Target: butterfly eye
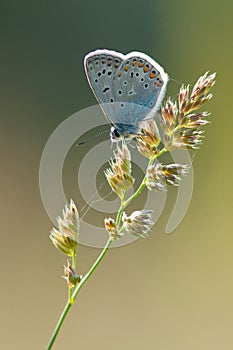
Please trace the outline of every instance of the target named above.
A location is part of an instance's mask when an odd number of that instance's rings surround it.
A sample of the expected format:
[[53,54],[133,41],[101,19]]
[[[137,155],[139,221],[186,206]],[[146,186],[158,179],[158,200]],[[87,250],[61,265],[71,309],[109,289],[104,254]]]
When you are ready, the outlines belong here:
[[121,136],[117,129],[113,127],[111,129],[111,138],[112,140],[116,140],[120,138]]

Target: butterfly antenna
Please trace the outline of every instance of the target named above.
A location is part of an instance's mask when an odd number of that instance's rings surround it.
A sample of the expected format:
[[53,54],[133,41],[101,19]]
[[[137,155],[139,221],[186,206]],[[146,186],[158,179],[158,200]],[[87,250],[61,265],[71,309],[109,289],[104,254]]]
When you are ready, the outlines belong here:
[[100,132],[92,137],[88,139],[83,140],[77,143],[76,146],[79,146],[84,144],[104,134],[110,131],[108,130],[104,130]]
[[185,85],[185,83],[173,78],[170,78],[170,80],[180,85]]

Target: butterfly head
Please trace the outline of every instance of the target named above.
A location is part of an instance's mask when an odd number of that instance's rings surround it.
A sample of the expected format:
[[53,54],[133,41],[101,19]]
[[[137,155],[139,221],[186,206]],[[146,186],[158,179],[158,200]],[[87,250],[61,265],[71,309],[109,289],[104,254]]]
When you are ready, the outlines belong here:
[[117,129],[117,127],[116,129],[113,125],[111,128],[110,135],[111,142],[114,142],[112,143],[120,141],[122,138],[123,140],[123,137]]
[[116,142],[120,141],[124,139],[127,140],[131,140],[139,134],[140,128],[136,125],[120,123],[116,123],[114,126],[112,123],[110,134],[110,138],[113,143]]

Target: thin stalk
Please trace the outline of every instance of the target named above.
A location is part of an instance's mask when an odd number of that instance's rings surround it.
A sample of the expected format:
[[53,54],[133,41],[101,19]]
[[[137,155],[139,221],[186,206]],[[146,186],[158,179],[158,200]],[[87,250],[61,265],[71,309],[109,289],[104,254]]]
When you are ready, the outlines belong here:
[[72,305],[72,304],[69,300],[66,305],[59,319],[53,334],[48,345],[47,350],[49,350],[51,349],[58,334],[60,329],[67,314],[69,310]]
[[[74,271],[76,268],[76,251],[74,251],[71,257],[71,264]],[[68,290],[68,299],[70,303],[74,302],[72,300],[72,295],[74,287],[71,285],[69,285]]]
[[113,240],[110,236],[104,248],[99,256],[86,275],[82,278],[80,283],[78,285],[74,291],[71,297],[67,303],[60,317],[56,326],[53,334],[48,345],[47,350],[50,350],[52,347],[58,334],[61,327],[69,310],[73,304],[73,303],[82,287],[86,282],[92,274],[99,264],[103,258],[110,246]]
[[104,248],[101,253],[98,257],[97,259],[88,272],[81,280],[81,281],[74,291],[72,297],[73,301],[75,300],[78,294],[82,287],[92,274],[95,270],[105,255],[111,244],[114,239],[111,237],[110,236]]
[[126,205],[124,204],[126,204],[125,199],[125,195],[124,198],[121,199],[121,205],[118,211],[116,219],[116,226],[118,227],[120,223],[123,212],[123,209],[124,211]]

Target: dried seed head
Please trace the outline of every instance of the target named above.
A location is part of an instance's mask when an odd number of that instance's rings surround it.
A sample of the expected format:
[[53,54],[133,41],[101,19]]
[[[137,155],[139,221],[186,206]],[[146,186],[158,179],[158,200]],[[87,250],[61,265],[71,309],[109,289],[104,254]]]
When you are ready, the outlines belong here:
[[207,95],[210,89],[215,83],[216,72],[208,76],[208,73],[210,72],[206,72],[203,76],[201,76],[195,84],[193,89],[191,93],[190,99],[193,103],[194,102],[201,99]]
[[197,129],[198,128],[201,126],[205,125],[209,123],[210,122],[202,118],[205,118],[210,114],[206,112],[198,112],[200,113],[195,113],[187,115],[184,125],[185,128]]
[[188,129],[181,129],[174,133],[173,138],[173,145],[174,149],[175,147],[179,148],[198,149],[202,143],[204,131],[200,131],[195,129],[190,129],[186,128]]
[[114,155],[115,158],[109,162],[110,166],[105,172],[105,175],[109,184],[114,192],[122,199],[127,191],[131,188],[134,182],[134,180],[132,176],[131,175],[131,160],[130,153],[125,143],[123,143],[122,148],[121,150],[119,146],[118,145],[117,151]]
[[77,241],[74,240],[66,235],[64,235],[59,231],[55,228],[53,228],[50,232],[50,238],[55,247],[64,253],[70,256],[72,256],[77,246]]
[[116,224],[114,220],[115,219],[113,219],[109,217],[110,218],[105,218],[104,222],[105,228],[109,234],[112,239],[116,240],[122,237],[123,235],[123,233],[118,232],[118,230],[116,226]]
[[67,259],[67,266],[64,266],[64,274],[63,278],[67,281],[67,283],[70,287],[74,287],[74,286],[78,285],[82,278],[82,276],[81,275],[77,275],[71,265]]
[[190,95],[189,92],[189,86],[181,86],[178,99],[178,111],[176,105],[170,100],[168,100],[162,110],[161,125],[164,133],[163,136],[163,142],[166,149],[169,150],[176,148],[192,148],[194,149],[199,148],[203,138],[202,133],[199,129],[200,127],[209,123],[205,118],[209,115],[207,112],[195,112],[208,102],[212,98],[212,94],[209,93],[210,88],[215,84],[215,73],[208,76],[208,72],[198,79]]
[[180,112],[184,112],[185,109],[188,104],[189,96],[189,85],[187,86],[182,86],[180,89],[179,95],[178,99],[179,109]]
[[76,207],[72,199],[70,205],[66,205],[65,209],[63,211],[63,218],[57,217],[58,229],[54,228],[50,231],[50,238],[55,247],[62,251],[64,253],[71,256],[73,255],[78,243],[79,228],[80,224],[79,215]]
[[159,151],[157,147],[160,143],[160,137],[158,129],[156,123],[152,118],[145,123],[145,127],[143,129],[143,135],[140,135],[137,139],[137,143],[138,151],[145,157],[150,159],[154,157]]
[[129,150],[124,142],[123,142],[122,146],[122,150],[119,146],[115,155],[115,160],[116,158],[120,165],[121,164],[122,169],[125,173],[129,175],[131,172],[131,156]]
[[170,99],[169,98],[166,102],[164,107],[162,107],[161,111],[162,115],[161,122],[161,126],[164,132],[168,134],[172,132],[176,126],[177,122],[176,123],[177,117],[177,115],[178,111],[176,103],[175,103]]
[[189,166],[185,165],[177,164],[171,164],[167,165],[159,164],[154,164],[149,167],[148,166],[146,177],[146,185],[149,190],[155,190],[166,191],[167,189],[166,185],[178,186],[181,180],[180,176],[182,175],[186,175],[189,169]]
[[137,211],[133,212],[130,216],[127,216],[124,212],[122,216],[123,227],[127,232],[136,236],[144,238],[149,236],[148,232],[149,232],[153,224],[153,222],[151,216],[152,210],[140,210],[142,211]]
[[198,79],[194,86],[190,96],[190,103],[188,108],[186,105],[185,112],[188,113],[195,110],[196,110],[200,108],[212,98],[212,94],[209,94],[209,90],[215,83],[216,72],[208,76],[208,72],[205,73],[205,74]]

